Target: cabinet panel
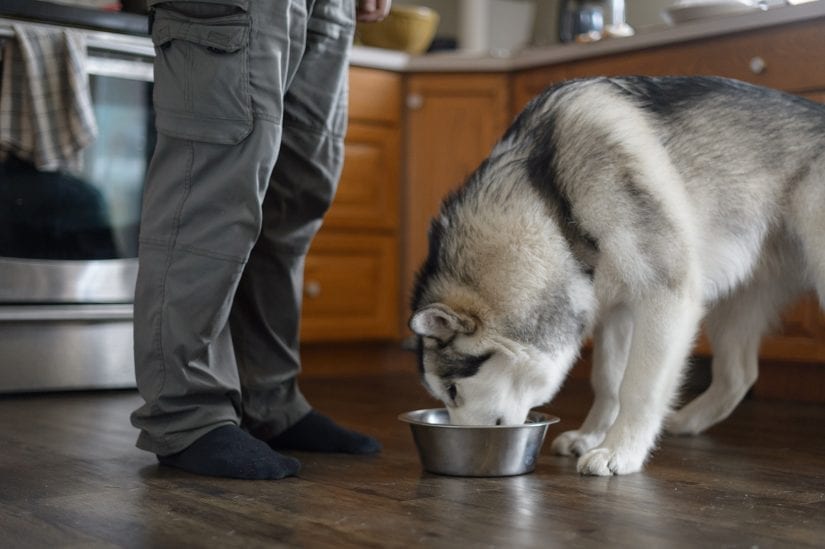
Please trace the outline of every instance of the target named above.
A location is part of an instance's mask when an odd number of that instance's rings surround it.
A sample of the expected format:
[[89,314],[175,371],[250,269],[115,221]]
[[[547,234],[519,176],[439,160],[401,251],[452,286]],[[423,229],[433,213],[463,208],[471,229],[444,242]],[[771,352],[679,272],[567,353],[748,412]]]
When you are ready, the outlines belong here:
[[397,338],[399,334],[399,322],[397,239],[391,236],[361,235],[343,235],[322,230],[316,238],[306,259],[304,282],[304,298],[301,333],[301,341],[334,341],[364,339]]
[[426,257],[428,228],[432,217],[437,214],[441,201],[448,192],[460,186],[489,153],[496,142],[503,134],[509,122],[509,106],[508,79],[506,75],[439,75],[410,75],[407,91],[407,129],[405,151],[407,181],[405,187],[404,205],[405,227],[403,288],[405,297],[410,295],[414,274]]
[[823,25],[821,21],[817,21],[714,38],[580,62],[570,66],[568,78],[588,74],[641,74],[720,75],[789,91],[801,91],[825,86],[825,72],[812,70],[816,67],[825,68],[821,55],[823,44]]
[[349,128],[345,144],[345,160],[335,200],[325,220],[325,226],[339,228],[353,228],[394,230],[398,227],[399,209],[399,132],[395,129],[360,123],[352,123]]

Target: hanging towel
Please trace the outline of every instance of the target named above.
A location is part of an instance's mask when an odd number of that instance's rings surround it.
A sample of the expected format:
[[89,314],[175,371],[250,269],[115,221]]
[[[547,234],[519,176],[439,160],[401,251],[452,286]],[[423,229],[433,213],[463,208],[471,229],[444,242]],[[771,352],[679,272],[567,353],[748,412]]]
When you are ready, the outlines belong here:
[[14,25],[15,36],[6,42],[3,52],[3,71],[0,87],[0,150],[14,155],[33,164],[41,171],[54,171],[63,168],[74,168],[80,165],[82,149],[95,140],[97,131],[86,68],[86,52],[85,39],[82,34],[68,30],[32,28]]

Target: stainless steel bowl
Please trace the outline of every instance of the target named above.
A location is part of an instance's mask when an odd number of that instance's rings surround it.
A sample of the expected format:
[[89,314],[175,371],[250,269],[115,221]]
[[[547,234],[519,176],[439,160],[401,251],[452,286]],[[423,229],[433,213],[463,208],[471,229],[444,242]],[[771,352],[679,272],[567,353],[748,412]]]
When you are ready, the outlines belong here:
[[558,422],[560,418],[533,411],[529,413],[527,423],[520,425],[490,426],[466,426],[449,424],[449,416],[446,409],[424,409],[400,414],[398,419],[409,424],[424,470],[442,475],[492,477],[518,475],[533,472],[549,425]]

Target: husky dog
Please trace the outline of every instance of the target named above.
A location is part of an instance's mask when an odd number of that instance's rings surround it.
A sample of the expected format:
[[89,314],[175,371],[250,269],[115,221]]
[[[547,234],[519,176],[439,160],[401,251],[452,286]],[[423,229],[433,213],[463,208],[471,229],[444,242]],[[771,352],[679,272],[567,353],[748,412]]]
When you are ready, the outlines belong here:
[[[728,416],[756,380],[760,340],[784,305],[803,291],[814,288],[825,305],[825,106],[783,93],[727,79],[704,77],[578,79],[555,86],[531,101],[465,185],[446,199],[429,232],[429,255],[417,276],[410,327],[418,336],[423,383],[432,394],[446,403],[453,424],[522,424],[530,408],[553,398],[587,338],[592,335],[594,404],[579,430],[564,432],[551,445],[556,454],[580,456],[576,465],[581,474],[606,475],[640,471],[663,427],[673,433],[696,434]],[[714,351],[711,387],[683,408],[671,413],[683,370],[703,316]]]

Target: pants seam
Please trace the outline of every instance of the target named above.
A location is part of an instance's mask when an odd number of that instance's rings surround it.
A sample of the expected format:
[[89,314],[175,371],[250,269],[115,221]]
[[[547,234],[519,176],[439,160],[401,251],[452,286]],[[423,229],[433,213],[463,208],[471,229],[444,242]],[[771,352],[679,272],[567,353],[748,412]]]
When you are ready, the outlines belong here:
[[[162,394],[167,380],[166,371],[166,359],[163,341],[164,312],[166,308],[166,283],[172,266],[174,247],[179,233],[183,207],[190,193],[194,159],[194,143],[190,141],[185,141],[188,149],[189,157],[184,179],[183,193],[176,209],[168,248],[166,265],[161,284],[161,297],[160,302],[161,306],[158,321],[158,326],[156,336],[156,344],[160,353],[161,365],[161,382],[158,394]],[[164,430],[161,443],[165,446],[169,446],[168,435]],[[155,411],[159,413],[160,409]]]
[[253,111],[253,115],[256,120],[258,119],[267,121],[277,125],[281,123],[280,117],[268,114],[262,111]]
[[215,252],[192,246],[184,245],[180,245],[175,246],[160,239],[149,237],[140,238],[140,243],[144,245],[157,247],[165,249],[169,248],[171,252],[182,251],[196,255],[224,261],[227,261],[240,264],[245,264],[248,260],[244,257],[232,256]]
[[218,252],[213,252],[199,248],[186,245],[178,245],[175,249],[187,252],[191,254],[234,263],[242,264],[246,263],[246,258],[217,253]]
[[150,237],[139,237],[139,244],[153,246],[163,248],[167,248],[169,244],[168,240],[164,240],[160,238]]

